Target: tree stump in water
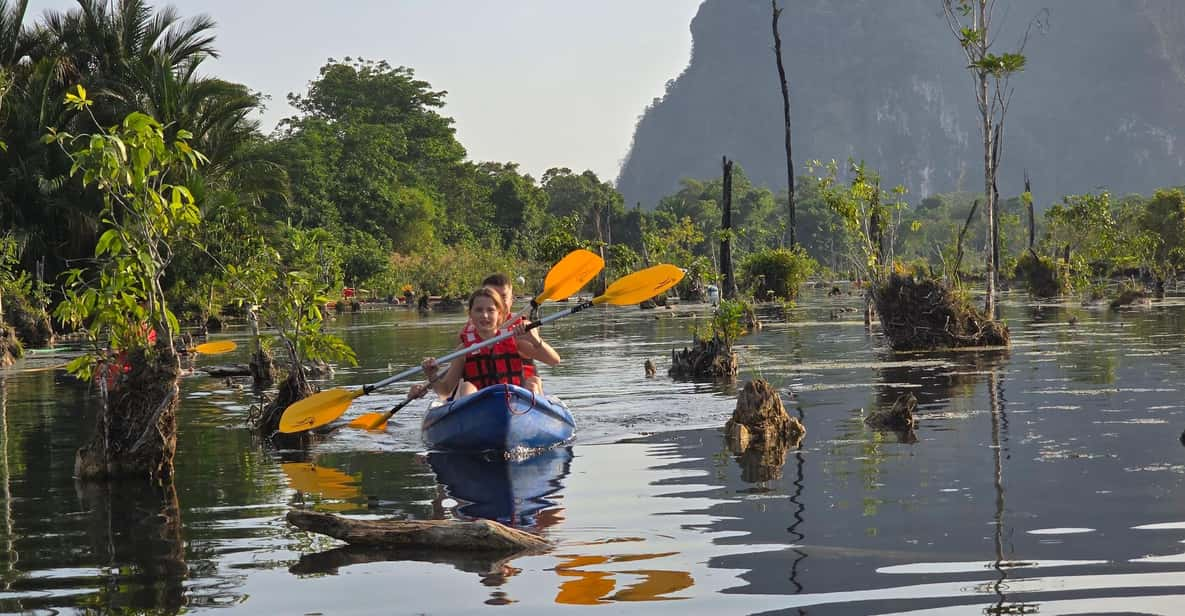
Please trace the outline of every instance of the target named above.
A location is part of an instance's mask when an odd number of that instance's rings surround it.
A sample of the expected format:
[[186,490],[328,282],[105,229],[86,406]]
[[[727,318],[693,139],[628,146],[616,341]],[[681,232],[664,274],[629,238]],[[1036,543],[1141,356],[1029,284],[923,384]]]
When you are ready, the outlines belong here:
[[3,317],[0,321],[4,321],[14,329],[16,337],[20,339],[24,345],[33,348],[43,348],[53,346],[56,337],[48,312],[35,306],[26,297],[7,295],[3,304],[4,312]]
[[890,409],[886,410],[878,409],[865,418],[864,423],[875,429],[895,431],[912,431],[916,429],[917,423],[915,412],[918,403],[916,397],[911,393],[907,393],[898,397]]
[[75,475],[84,480],[129,478],[137,477],[157,480],[166,479],[172,476],[177,434],[176,412],[179,402],[180,363],[177,354],[165,344],[157,345],[154,355],[148,357],[143,350],[131,351],[126,359],[131,371],[118,375],[113,381],[97,416],[95,432],[90,441],[76,452]]
[[874,290],[873,297],[883,330],[891,348],[898,351],[987,346],[1007,346],[1010,341],[1008,329],[1002,322],[992,320],[971,306],[967,300],[957,296],[946,284],[934,279],[921,279],[894,274]]
[[263,389],[273,384],[276,379],[276,367],[272,356],[270,352],[260,346],[252,355],[248,366],[249,374],[252,376],[255,389]]
[[759,482],[780,478],[788,449],[800,446],[806,431],[800,421],[787,413],[777,391],[764,380],[758,379],[746,383],[738,397],[737,404],[731,419],[724,425],[730,451],[735,455],[742,469],[742,479],[748,482]]
[[23,350],[17,338],[15,330],[5,324],[0,323],[0,367],[6,367],[11,365],[23,355]]
[[1117,309],[1126,306],[1139,305],[1146,306],[1151,304],[1151,298],[1147,290],[1140,286],[1129,284],[1123,284],[1120,288],[1118,296],[1110,302],[1110,309]]
[[735,378],[738,372],[738,362],[736,354],[717,336],[709,340],[696,339],[691,347],[680,351],[672,351],[672,365],[668,372],[671,377],[679,379],[694,379],[731,380]]
[[519,551],[523,550],[544,551],[552,545],[541,537],[488,520],[465,521],[443,520],[356,520],[330,514],[295,509],[289,511],[286,518],[289,523],[303,530],[326,535],[354,545],[393,548],[440,549],[475,552]]
[[300,369],[291,369],[286,379],[280,384],[276,397],[262,406],[258,412],[248,419],[260,435],[270,438],[287,446],[302,447],[308,444],[313,437],[310,431],[288,434],[278,432],[280,420],[285,410],[292,404],[314,394],[313,390]]

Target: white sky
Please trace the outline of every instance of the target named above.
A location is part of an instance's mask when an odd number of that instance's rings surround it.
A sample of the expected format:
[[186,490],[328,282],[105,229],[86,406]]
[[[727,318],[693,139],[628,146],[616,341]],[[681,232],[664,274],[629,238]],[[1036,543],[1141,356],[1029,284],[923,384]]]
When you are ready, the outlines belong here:
[[[272,97],[262,122],[265,131],[293,112],[284,98],[288,92],[304,92],[327,58],[362,57],[414,68],[417,77],[448,93],[443,113],[456,120],[457,135],[472,160],[514,161],[537,178],[550,166],[567,166],[578,172],[591,168],[603,180],[613,181],[628,149],[638,115],[688,63],[691,43],[689,26],[701,0],[339,0],[335,2],[299,0],[175,0],[171,3],[185,16],[206,13],[218,22],[216,45],[222,57],[209,63],[209,73],[241,83]],[[77,6],[70,0],[30,0],[28,19],[37,19],[46,8],[63,9]]]

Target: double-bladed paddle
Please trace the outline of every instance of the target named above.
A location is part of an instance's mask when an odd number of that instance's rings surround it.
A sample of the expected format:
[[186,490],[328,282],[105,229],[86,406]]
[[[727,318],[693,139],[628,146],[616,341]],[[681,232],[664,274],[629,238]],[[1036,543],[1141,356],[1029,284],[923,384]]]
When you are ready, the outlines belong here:
[[[297,432],[312,429],[333,421],[343,413],[356,398],[416,374],[422,368],[416,367],[357,390],[348,390],[337,388],[315,394],[290,406],[281,417],[280,432]],[[545,278],[543,291],[531,300],[529,310],[548,300],[562,300],[577,292],[597,275],[603,267],[604,263],[601,257],[585,249],[578,249],[571,252],[553,266]]]
[[[528,330],[599,304],[626,305],[637,304],[664,292],[679,282],[684,274],[680,268],[667,264],[662,264],[633,273],[619,279],[609,286],[603,294],[573,307],[547,316],[526,326]],[[423,371],[422,366],[416,366],[391,377],[357,390],[349,390],[338,388],[315,394],[288,407],[281,418],[279,430],[286,433],[308,430],[325,424],[337,418],[347,409],[354,399]],[[441,364],[495,344],[515,335],[515,331],[508,331],[481,342],[450,353],[437,359],[436,363]]]

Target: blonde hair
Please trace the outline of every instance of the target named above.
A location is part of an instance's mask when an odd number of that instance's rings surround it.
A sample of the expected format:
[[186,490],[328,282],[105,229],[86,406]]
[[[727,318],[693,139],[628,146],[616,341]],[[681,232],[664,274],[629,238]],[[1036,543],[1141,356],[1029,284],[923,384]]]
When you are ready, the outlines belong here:
[[500,315],[504,318],[508,315],[508,310],[500,293],[488,287],[481,287],[471,294],[468,301],[468,311],[471,311],[476,300],[480,297],[486,297],[492,300]]

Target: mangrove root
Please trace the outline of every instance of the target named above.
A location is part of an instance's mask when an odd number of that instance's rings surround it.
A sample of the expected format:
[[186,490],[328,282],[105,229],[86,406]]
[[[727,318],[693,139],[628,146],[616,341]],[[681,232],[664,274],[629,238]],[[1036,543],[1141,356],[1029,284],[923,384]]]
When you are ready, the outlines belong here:
[[449,520],[357,520],[330,514],[295,509],[289,511],[286,518],[289,523],[303,530],[329,536],[346,542],[352,545],[382,548],[437,549],[474,552],[516,552],[526,550],[543,552],[552,546],[549,542],[535,535],[488,520],[463,521]]

